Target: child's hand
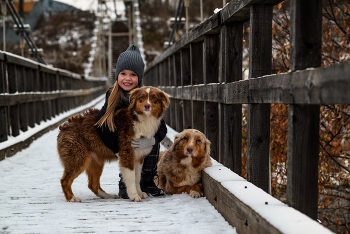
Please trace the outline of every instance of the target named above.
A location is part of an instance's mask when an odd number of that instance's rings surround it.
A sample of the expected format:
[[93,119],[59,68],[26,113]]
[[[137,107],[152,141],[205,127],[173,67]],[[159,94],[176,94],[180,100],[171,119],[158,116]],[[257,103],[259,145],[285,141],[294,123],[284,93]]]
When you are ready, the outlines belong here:
[[155,139],[154,137],[148,138],[142,136],[141,138],[137,139],[133,139],[131,142],[131,146],[136,149],[141,149],[149,147],[154,145],[155,143]]

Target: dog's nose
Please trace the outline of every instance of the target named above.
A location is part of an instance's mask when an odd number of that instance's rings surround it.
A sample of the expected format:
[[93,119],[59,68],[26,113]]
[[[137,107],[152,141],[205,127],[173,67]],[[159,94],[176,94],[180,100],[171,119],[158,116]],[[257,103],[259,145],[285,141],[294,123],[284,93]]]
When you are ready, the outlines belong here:
[[151,104],[145,104],[144,106],[145,110],[149,110],[151,106],[149,105]]
[[192,153],[193,152],[193,148],[192,147],[188,147],[187,150],[188,153]]

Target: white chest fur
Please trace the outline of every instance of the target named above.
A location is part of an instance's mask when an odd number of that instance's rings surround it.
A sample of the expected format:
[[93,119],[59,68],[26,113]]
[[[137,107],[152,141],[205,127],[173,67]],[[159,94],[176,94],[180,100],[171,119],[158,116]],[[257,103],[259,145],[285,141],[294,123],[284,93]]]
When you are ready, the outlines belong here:
[[191,185],[189,186],[191,186],[195,184],[200,180],[201,176],[201,172],[198,172],[198,169],[192,167],[191,162],[192,162],[192,158],[190,157],[186,157],[186,158],[181,160],[181,164],[186,165],[186,170],[185,175],[186,173],[186,179],[177,186]]
[[135,137],[135,138],[139,138],[142,136],[147,137],[145,138],[150,138],[154,136],[158,129],[160,124],[160,119],[158,119],[151,115],[143,116],[145,115],[138,115],[138,117],[139,121],[135,121],[133,127],[134,127]]

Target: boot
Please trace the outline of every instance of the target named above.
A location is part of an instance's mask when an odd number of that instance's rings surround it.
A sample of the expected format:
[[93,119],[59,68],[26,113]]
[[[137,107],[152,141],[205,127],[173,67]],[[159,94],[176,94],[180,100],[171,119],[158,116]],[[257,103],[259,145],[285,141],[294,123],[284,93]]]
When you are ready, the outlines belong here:
[[159,154],[159,143],[158,145],[154,145],[153,149],[149,155],[145,157],[143,166],[142,168],[140,186],[142,191],[146,193],[150,196],[161,196],[166,194],[163,191],[157,187],[154,181],[155,176],[157,176],[157,165]]
[[154,173],[145,174],[144,171],[141,175],[140,187],[143,192],[147,193],[147,195],[156,197],[165,195],[164,191],[158,188],[155,183],[154,181],[155,175],[156,177],[158,176]]

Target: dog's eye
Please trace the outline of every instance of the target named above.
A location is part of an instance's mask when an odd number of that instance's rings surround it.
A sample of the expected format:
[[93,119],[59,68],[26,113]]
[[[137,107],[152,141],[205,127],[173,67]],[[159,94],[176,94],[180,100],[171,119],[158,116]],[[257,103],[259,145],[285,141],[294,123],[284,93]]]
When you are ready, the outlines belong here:
[[155,97],[152,97],[152,101],[155,103],[159,102],[157,101],[159,100]]
[[143,97],[142,95],[139,99],[140,102],[143,102],[145,99],[144,95]]
[[201,144],[202,143],[201,139],[197,139],[196,142],[197,144]]
[[182,140],[186,142],[188,141],[188,138],[187,137],[183,137]]

